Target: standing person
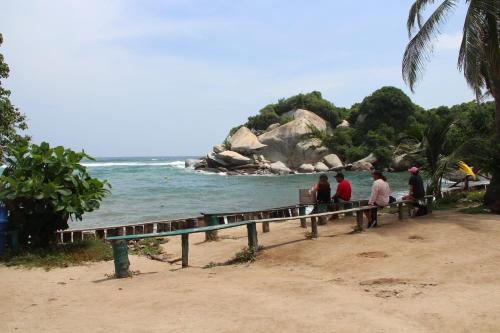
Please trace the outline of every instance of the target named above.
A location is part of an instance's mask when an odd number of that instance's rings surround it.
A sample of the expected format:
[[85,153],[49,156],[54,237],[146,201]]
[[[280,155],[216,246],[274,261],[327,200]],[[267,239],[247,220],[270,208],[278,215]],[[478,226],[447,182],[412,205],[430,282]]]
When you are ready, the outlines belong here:
[[[408,195],[404,196],[402,200],[411,200],[412,212],[412,216],[419,216],[427,214],[425,206],[419,202],[424,199],[425,195],[425,191],[423,181],[419,173],[419,169],[416,167],[411,167],[408,171],[411,175],[409,179],[409,191]],[[415,212],[415,208],[417,209]]]
[[[352,192],[350,183],[346,180],[343,174],[344,173],[338,172],[335,176],[335,178],[338,183],[337,187],[336,192],[332,198],[334,203],[335,203],[335,210],[339,210],[339,204],[341,203],[345,203],[350,201]],[[334,215],[333,214],[332,219],[337,219],[339,215]]]
[[368,228],[377,227],[377,213],[378,207],[384,207],[389,204],[390,188],[386,178],[381,171],[374,171],[372,174],[374,181],[372,186],[371,195],[369,200],[368,205],[374,207],[370,210],[365,212],[368,219]]

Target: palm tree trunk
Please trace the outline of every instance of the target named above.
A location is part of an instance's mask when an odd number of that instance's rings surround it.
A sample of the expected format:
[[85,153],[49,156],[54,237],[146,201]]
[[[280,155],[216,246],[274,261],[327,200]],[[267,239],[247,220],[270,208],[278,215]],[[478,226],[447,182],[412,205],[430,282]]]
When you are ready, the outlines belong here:
[[[486,192],[484,199],[484,204],[494,213],[500,214],[500,166],[496,165],[492,172],[492,178],[489,186]],[[496,156],[500,156],[500,89],[499,89],[493,93],[496,105],[495,118],[496,134],[494,142],[494,153]],[[493,156],[490,158],[494,158]]]

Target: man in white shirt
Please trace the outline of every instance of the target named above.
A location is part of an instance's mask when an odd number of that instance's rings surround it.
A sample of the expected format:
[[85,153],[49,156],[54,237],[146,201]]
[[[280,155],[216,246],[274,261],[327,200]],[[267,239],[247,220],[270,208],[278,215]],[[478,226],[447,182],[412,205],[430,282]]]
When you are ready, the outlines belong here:
[[368,228],[377,227],[377,207],[384,207],[389,204],[390,188],[386,178],[381,171],[374,171],[372,174],[374,181],[372,186],[371,195],[368,204],[369,206],[373,206],[373,209],[366,211],[366,215],[368,219]]

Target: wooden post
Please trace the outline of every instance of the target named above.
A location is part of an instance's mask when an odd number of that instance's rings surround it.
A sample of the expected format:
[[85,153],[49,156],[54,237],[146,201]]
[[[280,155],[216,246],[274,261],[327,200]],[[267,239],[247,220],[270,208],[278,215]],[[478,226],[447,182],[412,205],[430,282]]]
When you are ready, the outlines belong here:
[[311,217],[311,237],[313,238],[317,238],[318,236],[318,230],[317,221],[316,217]]
[[269,222],[263,222],[262,225],[262,229],[263,233],[266,233],[270,231]]
[[182,243],[182,268],[184,268],[188,267],[188,263],[189,247],[189,234],[183,234],[181,235]]
[[118,278],[124,278],[130,276],[129,269],[130,264],[128,256],[128,245],[126,241],[122,240],[112,241],[112,246],[114,262],[115,270],[115,276]]
[[[318,204],[318,208],[317,212],[320,213],[324,213],[328,211],[328,204]],[[320,216],[318,219],[318,224],[321,225],[326,225],[327,223],[327,217],[325,216]]]
[[363,211],[356,211],[356,215],[357,225],[355,231],[360,232],[364,231],[363,230]]
[[[205,223],[208,226],[213,226],[218,224],[216,215],[204,215]],[[205,233],[205,240],[208,241],[213,241],[217,240],[218,236],[217,230],[212,230],[214,231],[209,231]]]
[[257,231],[256,224],[254,221],[253,223],[249,223],[247,224],[248,242],[248,248],[256,252],[258,251],[258,244]]
[[[299,214],[300,216],[304,216],[306,213],[306,208],[305,206],[301,206],[299,209]],[[300,225],[302,228],[306,228],[307,226],[306,222],[306,218],[301,218],[300,221]]]
[[398,218],[399,220],[403,220],[403,203],[398,203]]
[[[343,209],[352,209],[353,207],[353,203],[351,202],[347,202],[343,204]],[[352,216],[354,215],[353,212],[348,212],[344,215],[347,216]]]

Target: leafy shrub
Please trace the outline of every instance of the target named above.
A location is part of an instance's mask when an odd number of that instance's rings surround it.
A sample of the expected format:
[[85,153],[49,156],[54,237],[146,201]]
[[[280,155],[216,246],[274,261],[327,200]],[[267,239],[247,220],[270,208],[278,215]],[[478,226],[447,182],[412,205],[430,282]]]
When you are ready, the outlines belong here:
[[[258,117],[266,115],[266,120],[270,120],[271,116],[280,116],[292,110],[299,109],[305,109],[311,111],[330,123],[333,128],[339,123],[340,117],[337,110],[338,110],[332,103],[322,98],[321,92],[314,91],[306,94],[299,94],[286,99],[281,99],[276,103],[267,105],[259,111],[259,115],[249,118],[247,125],[251,124],[255,124],[256,120],[254,117]],[[264,128],[249,127],[256,129],[266,129]],[[267,126],[273,123],[271,121]],[[263,119],[259,119],[260,122]],[[278,120],[273,122],[279,122]]]
[[86,167],[80,164],[83,158],[93,159],[83,152],[78,153],[60,146],[52,148],[45,142],[39,145],[34,144],[30,145],[25,140],[16,145],[8,147],[8,156],[5,169],[0,177],[0,198],[6,205],[10,212],[9,222],[13,228],[20,229],[21,241],[25,245],[29,243],[34,246],[45,246],[50,242],[53,234],[56,230],[63,230],[68,228],[67,222],[69,218],[81,220],[84,213],[99,209],[101,201],[109,192],[110,184],[91,177],[87,172]]
[[280,122],[280,118],[276,113],[271,111],[271,112],[266,111],[255,116],[253,116],[249,117],[246,126],[251,129],[258,130],[263,130],[267,129],[268,126],[274,123],[278,123]]
[[369,152],[366,146],[353,146],[349,148],[345,151],[346,156],[346,160],[350,163],[354,162],[367,156]]
[[375,166],[378,169],[382,169],[387,167],[391,164],[393,152],[392,151],[389,147],[380,146],[372,150],[377,159]]

